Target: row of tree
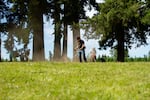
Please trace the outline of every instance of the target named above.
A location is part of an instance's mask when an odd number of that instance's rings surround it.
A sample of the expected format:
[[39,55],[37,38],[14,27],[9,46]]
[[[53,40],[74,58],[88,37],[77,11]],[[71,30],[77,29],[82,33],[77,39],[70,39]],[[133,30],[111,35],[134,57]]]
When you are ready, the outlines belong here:
[[[125,62],[142,62],[143,61],[143,62],[149,62],[150,61],[150,51],[148,53],[148,54],[143,56],[143,57],[137,57],[135,56],[135,57],[130,57],[127,51],[126,51],[126,54],[125,54]],[[115,62],[117,58],[116,50],[115,51],[113,51],[113,54],[111,54],[110,56],[102,55],[102,56],[99,55],[96,60],[97,62]],[[112,51],[111,51],[112,52]]]
[[[72,27],[74,40],[73,40],[75,45],[75,38],[80,35],[79,21],[80,19],[84,19],[86,18],[85,14],[85,10],[84,7],[89,6],[89,8],[94,7],[98,7],[97,3],[93,0],[5,0],[3,1],[1,0],[1,16],[5,17],[7,19],[6,23],[2,23],[0,24],[4,27],[1,29],[1,35],[3,34],[7,35],[7,38],[5,42],[5,47],[10,54],[13,53],[16,43],[25,45],[23,47],[24,49],[29,42],[32,37],[33,41],[33,61],[41,61],[45,60],[44,53],[44,43],[43,20],[43,16],[46,16],[48,20],[53,18],[54,30],[55,37],[54,44],[54,55],[53,59],[55,60],[59,60],[62,58],[66,58],[67,56],[67,28],[69,24]],[[61,55],[61,45],[60,41],[62,37],[62,33],[64,37],[63,40],[63,52]],[[12,54],[13,56],[14,58],[14,54]]]
[[[117,61],[125,62],[125,51],[131,48],[131,44],[137,44],[137,46],[143,45],[147,45],[147,39],[150,34],[150,0],[104,0],[104,3],[97,4],[95,0],[5,0],[1,0],[0,5],[0,18],[3,19],[4,17],[7,19],[6,23],[0,23],[1,27],[0,31],[1,35],[7,35],[7,39],[5,41],[5,47],[10,54],[11,54],[15,47],[16,43],[25,45],[23,47],[24,53],[27,46],[31,39],[33,39],[33,61],[40,61],[45,60],[44,53],[44,48],[43,15],[47,17],[48,20],[53,18],[55,40],[54,41],[54,55],[53,60],[59,60],[63,58],[67,58],[67,29],[69,24],[72,28],[73,34],[73,44],[75,44],[76,37],[80,35],[80,28],[85,29],[85,36],[88,38],[99,38],[100,49],[105,49],[108,47],[110,47],[117,50]],[[93,7],[99,12],[91,18],[88,18],[85,13],[85,7],[88,7],[90,9]],[[62,33],[63,35],[63,52],[61,55],[61,43]],[[75,55],[75,52],[72,54]]]

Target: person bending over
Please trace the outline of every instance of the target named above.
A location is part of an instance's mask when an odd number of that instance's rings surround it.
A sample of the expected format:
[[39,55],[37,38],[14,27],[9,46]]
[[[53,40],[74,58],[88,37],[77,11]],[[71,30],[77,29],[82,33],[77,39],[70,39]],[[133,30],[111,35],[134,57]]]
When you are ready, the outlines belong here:
[[85,47],[86,49],[84,41],[80,39],[82,38],[78,37],[77,38],[77,47],[75,49],[77,52],[79,57],[79,61],[82,62],[82,55],[85,62],[87,62],[87,60],[85,54]]

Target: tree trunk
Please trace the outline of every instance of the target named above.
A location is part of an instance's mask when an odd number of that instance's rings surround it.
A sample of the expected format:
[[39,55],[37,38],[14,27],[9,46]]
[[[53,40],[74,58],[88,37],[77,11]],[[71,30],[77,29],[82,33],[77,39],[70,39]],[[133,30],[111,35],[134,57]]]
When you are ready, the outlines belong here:
[[117,43],[118,41],[117,48],[117,61],[120,62],[124,62],[125,56],[124,42],[124,33],[122,25],[120,25],[118,26],[117,39]]
[[62,24],[64,24],[63,37],[63,50],[62,55],[63,61],[67,61],[67,47],[68,49],[67,42],[67,37],[68,39],[67,35],[68,31],[67,32],[68,27],[67,23],[67,19],[66,15],[67,13],[66,8],[67,10],[67,5],[65,1],[64,6],[64,23]]
[[33,33],[34,34],[33,39],[33,61],[44,61],[45,60],[44,51],[44,39],[43,24],[43,14],[41,13],[35,14],[37,16],[33,16],[33,19],[32,19],[34,23],[31,24],[34,24]]
[[[77,46],[77,42],[75,41],[77,41],[77,37],[80,36],[80,29],[78,25],[74,25],[76,26],[73,26],[73,49]],[[78,57],[77,52],[73,50],[73,61],[79,61]]]
[[61,36],[62,38],[61,32],[61,28],[60,13],[60,3],[59,5],[56,1],[55,3],[54,14],[54,19],[55,29],[55,33],[54,48],[54,59],[53,57],[54,61],[60,61],[61,59]]
[[60,28],[61,26],[59,22],[55,24],[55,34],[54,47],[54,59],[53,57],[54,61],[60,61],[61,59],[61,32]]
[[60,61],[61,59],[61,48],[60,37],[59,39],[56,35],[55,38],[54,45],[55,43],[54,50],[54,56],[53,60],[56,61]]
[[63,60],[65,60],[66,62],[67,58],[67,46],[68,48],[67,43],[67,25],[64,21],[64,31],[63,44],[63,52],[62,57],[63,55]]

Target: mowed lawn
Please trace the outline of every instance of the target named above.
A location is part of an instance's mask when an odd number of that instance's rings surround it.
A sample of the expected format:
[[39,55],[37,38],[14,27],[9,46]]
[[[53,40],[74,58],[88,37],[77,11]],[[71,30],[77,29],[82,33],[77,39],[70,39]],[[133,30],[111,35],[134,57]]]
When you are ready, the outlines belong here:
[[0,100],[150,100],[150,62],[139,62],[121,63],[117,62],[109,63],[68,63],[46,62],[20,62],[16,62],[10,63],[2,62],[0,65]]

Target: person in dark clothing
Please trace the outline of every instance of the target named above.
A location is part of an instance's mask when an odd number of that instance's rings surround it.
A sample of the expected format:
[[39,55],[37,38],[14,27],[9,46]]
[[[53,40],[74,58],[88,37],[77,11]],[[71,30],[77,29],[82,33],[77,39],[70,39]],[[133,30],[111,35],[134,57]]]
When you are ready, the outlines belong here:
[[77,47],[74,49],[77,50],[79,58],[79,61],[82,62],[82,55],[84,60],[86,63],[87,61],[85,54],[85,48],[86,48],[83,40],[80,39],[80,37],[77,37]]

